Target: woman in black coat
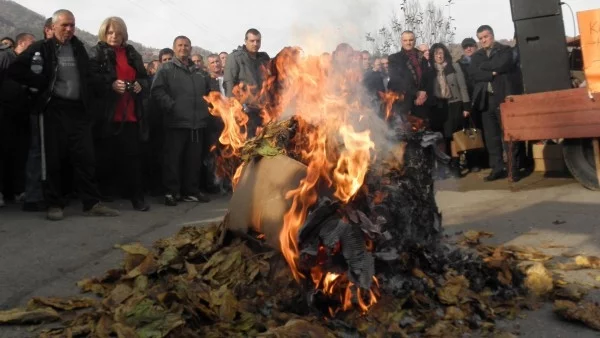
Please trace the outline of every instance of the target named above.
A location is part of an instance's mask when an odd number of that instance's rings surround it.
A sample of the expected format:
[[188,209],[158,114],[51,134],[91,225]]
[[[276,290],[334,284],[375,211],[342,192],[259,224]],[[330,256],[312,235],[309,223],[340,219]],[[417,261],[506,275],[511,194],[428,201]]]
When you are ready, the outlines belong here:
[[148,78],[141,55],[128,42],[127,28],[123,20],[117,17],[108,17],[102,24],[99,31],[99,42],[90,52],[91,73],[94,90],[91,107],[94,118],[94,135],[96,144],[97,174],[101,191],[108,196],[115,192],[110,190],[122,185],[126,189],[120,192],[130,198],[134,209],[140,211],[148,211],[150,207],[145,201],[141,165],[141,142],[147,139],[146,119],[144,112],[144,99],[149,93]]

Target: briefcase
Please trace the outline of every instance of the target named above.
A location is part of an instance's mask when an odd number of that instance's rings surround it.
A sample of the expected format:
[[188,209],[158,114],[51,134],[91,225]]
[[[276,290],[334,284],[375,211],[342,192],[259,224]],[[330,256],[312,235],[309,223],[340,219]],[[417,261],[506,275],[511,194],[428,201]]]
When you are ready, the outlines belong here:
[[471,150],[484,149],[485,145],[484,144],[481,130],[475,127],[473,122],[470,118],[468,125],[462,130],[453,133],[453,140],[455,144],[456,151],[460,153]]

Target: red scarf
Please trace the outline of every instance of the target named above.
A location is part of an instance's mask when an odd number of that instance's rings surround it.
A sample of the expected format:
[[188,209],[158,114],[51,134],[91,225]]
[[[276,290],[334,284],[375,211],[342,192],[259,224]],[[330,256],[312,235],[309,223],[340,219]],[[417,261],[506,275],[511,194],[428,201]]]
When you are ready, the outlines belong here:
[[[113,120],[115,122],[137,122],[137,118],[135,112],[135,99],[131,93],[127,92],[121,95],[118,102],[117,101],[116,109]],[[136,78],[136,71],[128,62],[126,50],[124,47],[117,47],[112,49],[114,49],[116,56],[116,66],[115,64],[117,79],[129,82],[135,82]],[[124,115],[126,119],[123,119]]]
[[409,51],[405,51],[415,71],[416,78],[415,81],[417,85],[417,87],[420,83],[422,75],[422,71],[420,62],[419,60],[417,50],[413,49]]

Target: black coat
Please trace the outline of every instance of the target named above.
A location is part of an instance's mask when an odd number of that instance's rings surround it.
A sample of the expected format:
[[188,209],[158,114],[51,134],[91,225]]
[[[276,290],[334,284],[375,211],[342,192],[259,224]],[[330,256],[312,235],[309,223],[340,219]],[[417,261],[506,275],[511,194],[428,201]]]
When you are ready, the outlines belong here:
[[[519,90],[519,85],[515,80],[514,73],[516,70],[516,65],[513,56],[513,51],[511,47],[496,42],[491,48],[489,58],[484,49],[480,49],[473,54],[469,68],[469,76],[474,86],[472,98],[472,102],[474,107],[481,111],[485,111],[488,105],[497,106],[503,102],[507,96],[517,94]],[[492,83],[493,95],[493,102],[488,102],[488,83]],[[496,76],[492,75],[494,71],[498,74]]]
[[[116,54],[113,48],[104,42],[100,42],[90,50],[90,70],[93,89],[91,99],[92,104],[91,111],[94,118],[94,136],[99,137],[106,137],[112,135],[116,132],[115,127],[113,123],[116,112],[116,107],[121,96],[112,89],[112,83],[117,80],[116,65]],[[146,70],[141,55],[130,45],[126,45],[126,52],[128,64],[136,70],[136,80],[142,87],[142,91],[138,94],[134,94],[135,100],[135,112],[138,123],[141,139],[146,140],[148,136],[148,124],[146,110],[146,102],[149,98],[150,92],[150,84]]]
[[[27,50],[17,56],[16,60],[12,63],[7,72],[7,76],[21,84],[30,87],[38,89],[40,94],[35,97],[34,108],[38,111],[44,111],[52,95],[53,87],[57,76],[56,71],[58,63],[57,52],[60,45],[56,39],[47,39],[34,42]],[[84,45],[77,37],[72,37],[71,42],[80,78],[80,97],[86,109],[87,114],[89,111],[90,78],[89,65],[89,57]],[[42,74],[36,74],[31,71],[31,61],[36,51],[39,52],[44,61]]]
[[[433,94],[433,82],[435,74],[430,68],[427,60],[421,51],[416,50],[421,70],[421,78],[417,79],[416,73],[412,68],[412,64],[406,52],[403,50],[388,57],[389,65],[388,71],[390,79],[388,85],[388,90],[403,96],[403,99],[396,102],[393,109],[397,114],[406,115],[409,113],[424,118],[428,117],[430,107],[435,101]],[[423,91],[427,93],[428,98],[423,106],[414,106],[414,101],[419,91]]]

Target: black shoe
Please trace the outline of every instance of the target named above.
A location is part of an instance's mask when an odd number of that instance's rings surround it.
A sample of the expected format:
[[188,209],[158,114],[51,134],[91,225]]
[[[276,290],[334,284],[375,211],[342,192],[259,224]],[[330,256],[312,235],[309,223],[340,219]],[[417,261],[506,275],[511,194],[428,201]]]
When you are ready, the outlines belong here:
[[498,180],[503,179],[507,177],[507,175],[506,171],[502,170],[503,171],[496,171],[495,173],[493,170],[491,174],[484,178],[484,182],[489,182]]
[[513,172],[509,180],[510,182],[515,183],[519,182],[522,178],[522,177],[519,171],[515,172]]
[[472,168],[471,167],[470,172],[475,173],[477,173],[481,171],[482,170],[478,167],[476,166]]
[[140,211],[145,212],[150,210],[150,205],[147,203],[142,199],[136,199],[132,200],[133,209],[137,211]]
[[46,208],[44,204],[44,202],[24,202],[23,205],[22,210],[25,212],[41,212],[46,210]]
[[178,203],[174,195],[168,194],[166,195],[165,196],[165,205],[168,206],[177,206]]

